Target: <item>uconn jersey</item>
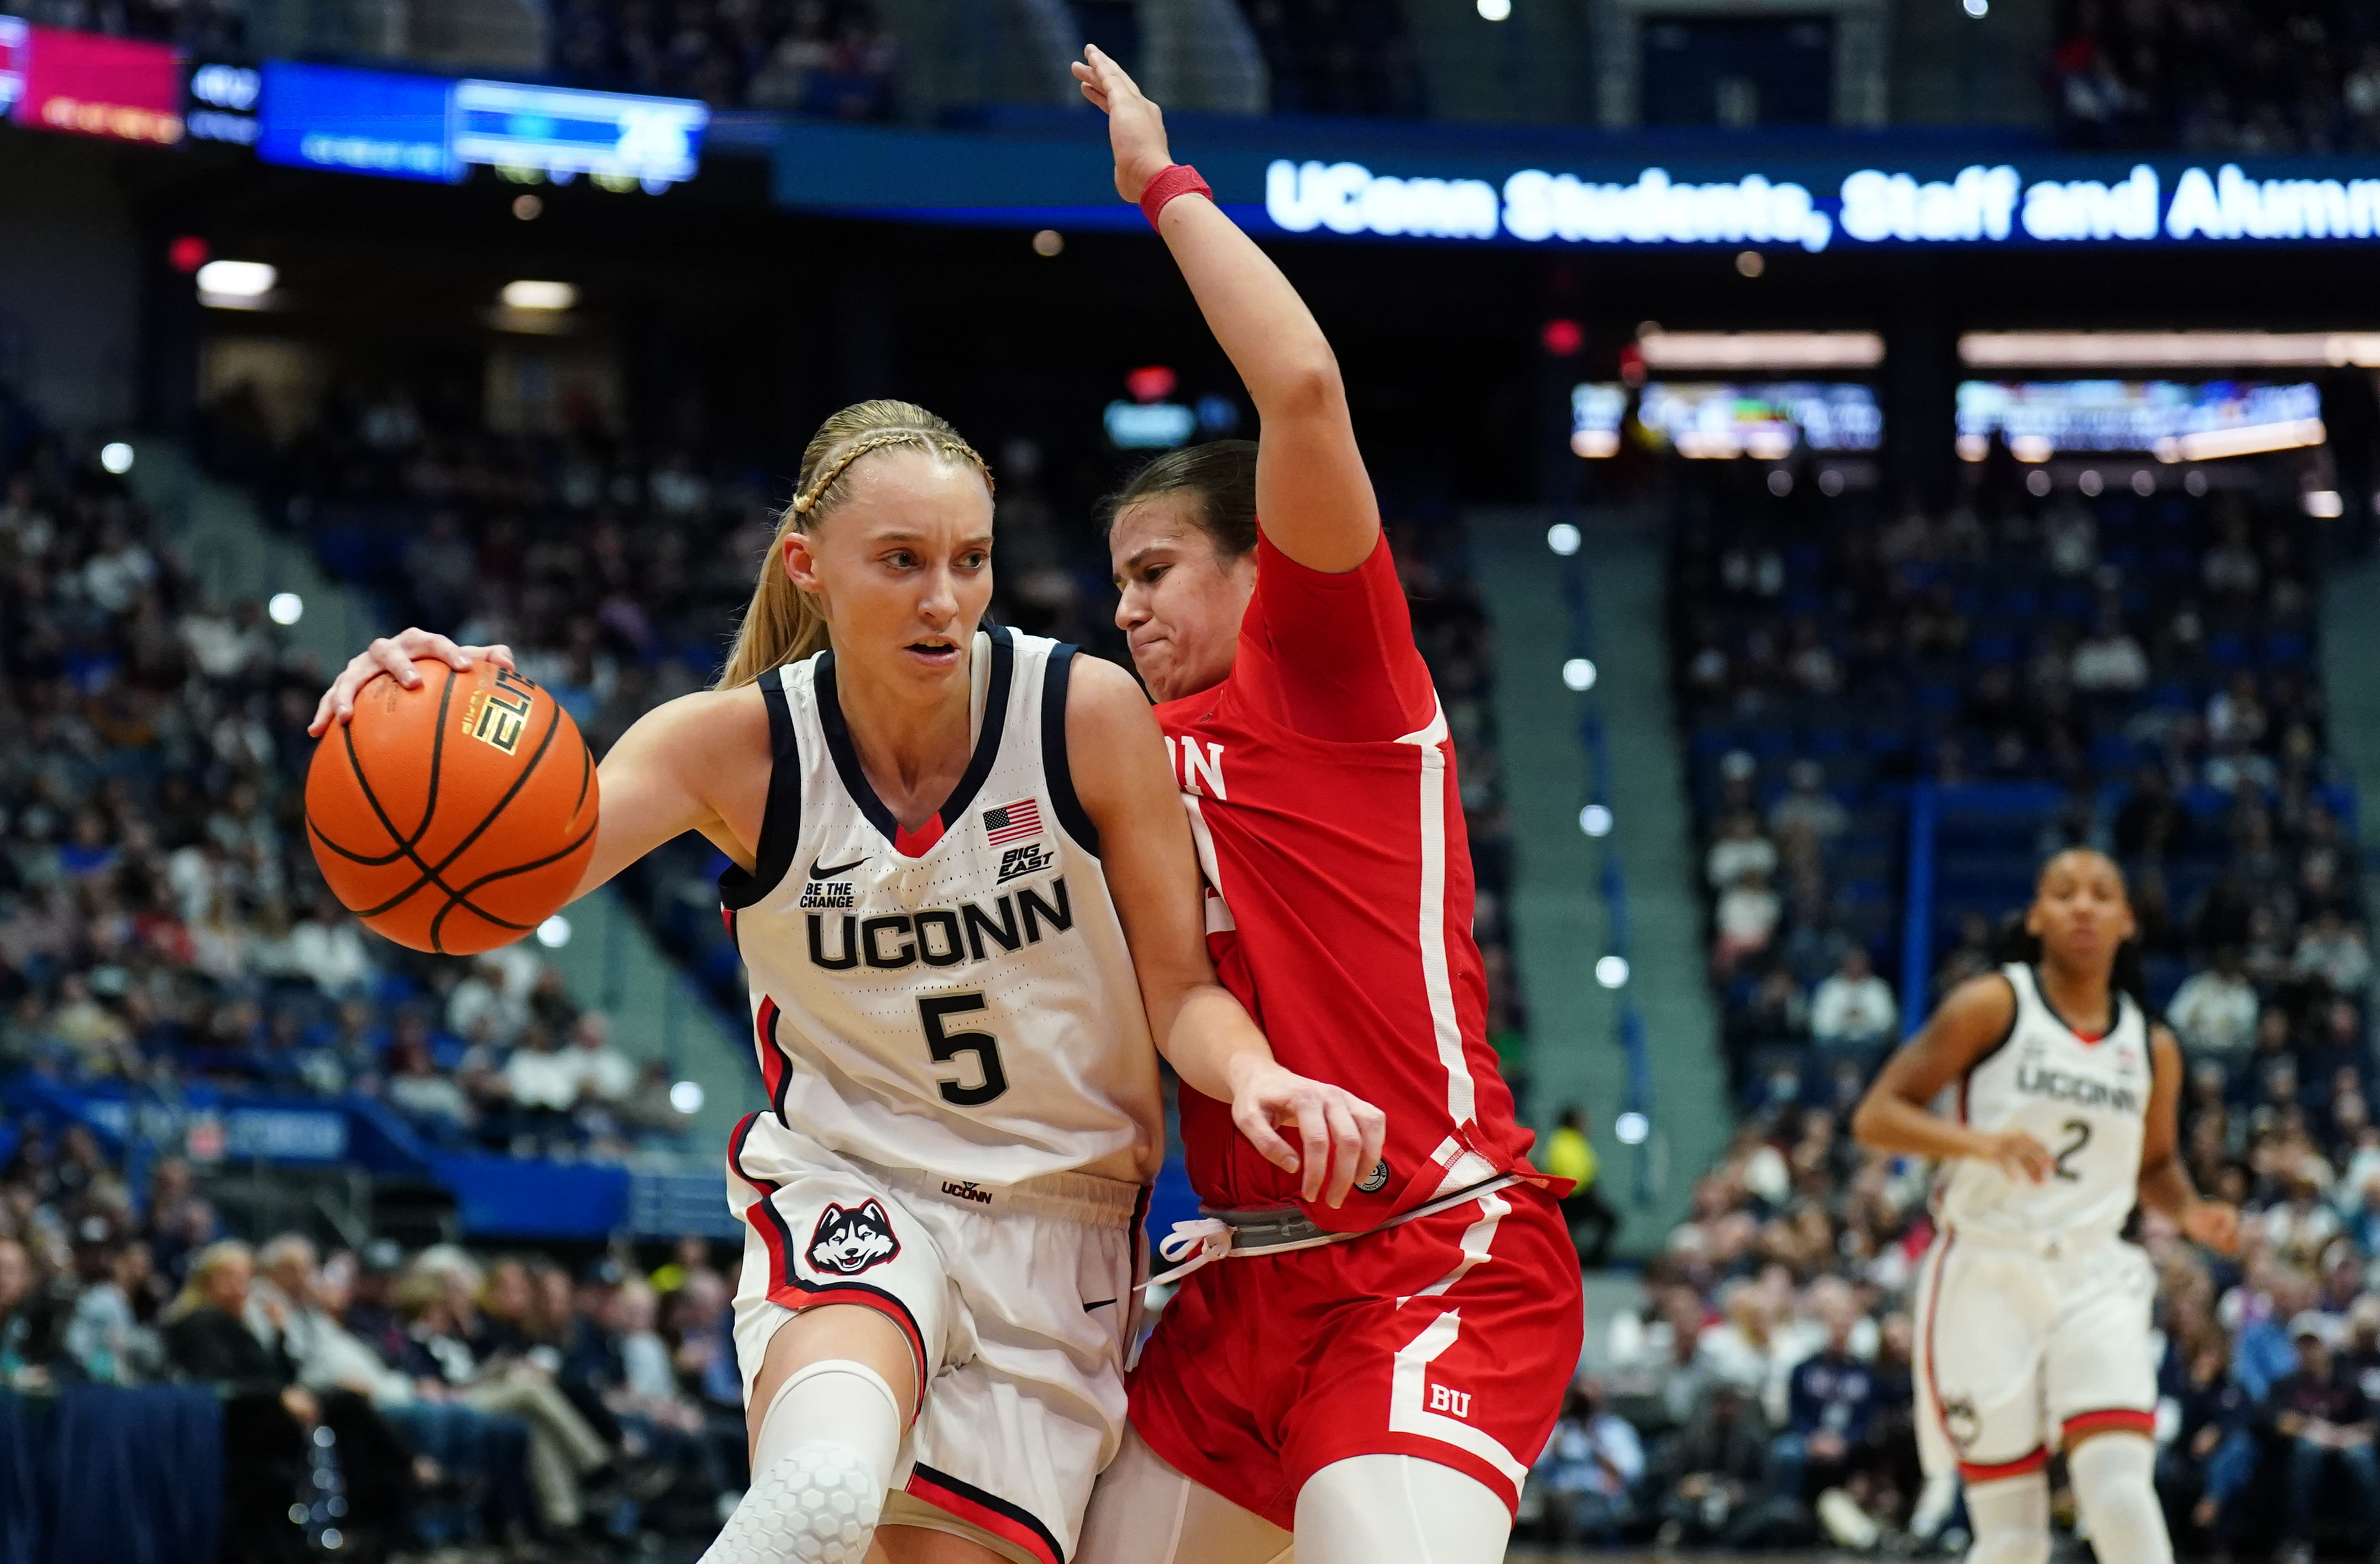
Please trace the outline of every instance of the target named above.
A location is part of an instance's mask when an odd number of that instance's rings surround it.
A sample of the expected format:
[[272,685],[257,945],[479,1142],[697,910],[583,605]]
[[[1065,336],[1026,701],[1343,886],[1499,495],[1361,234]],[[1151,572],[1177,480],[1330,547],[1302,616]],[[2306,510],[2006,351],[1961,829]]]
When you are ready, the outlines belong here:
[[864,775],[839,705],[832,651],[762,676],[775,766],[755,871],[721,877],[729,924],[748,971],[757,1046],[773,1118],[827,1148],[880,1163],[1003,1185],[1070,1169],[1145,1183],[1162,1155],[1158,1069],[1129,951],[1098,860],[1096,836],[1075,796],[1063,744],[1067,668],[1055,641],[997,629],[977,633],[971,661],[978,721],[972,761],[939,815],[940,837],[913,857],[895,848],[898,825]]
[[1918,1278],[1917,1354],[1921,1455],[1929,1472],[1956,1465],[1970,1485],[2034,1473],[2059,1446],[2090,1432],[2153,1433],[2156,1387],[2149,1319],[2155,1281],[2146,1255],[2119,1237],[2135,1199],[2154,1067],[2146,1021],[2136,1004],[2119,993],[2112,1028],[2096,1041],[2076,1033],[2047,1002],[2033,968],[2016,963],[2001,969],[2016,997],[2009,1035],[1956,1085],[1955,1114],[1979,1130],[2026,1132],[2052,1155],[2053,1171],[2037,1184],[2016,1180],[1978,1158],[1951,1163],[1936,1198],[1941,1231]]
[[2120,1231],[2135,1200],[2152,1073],[2148,1030],[2137,1005],[2119,992],[2114,1024],[2104,1037],[2087,1042],[2050,1008],[2032,967],[2013,962],[2001,970],[2015,994],[2014,1020],[2004,1044],[1972,1068],[1959,1087],[1959,1113],[1965,1124],[1985,1131],[2023,1130],[2049,1151],[2056,1162],[2052,1175],[2036,1185],[2013,1181],[1992,1164],[1970,1158],[1953,1164],[1938,1196],[1938,1214],[1949,1226],[1978,1236],[2001,1232],[2030,1237],[2112,1238]]
[[1125,1422],[1123,1360],[1135,1317],[1140,1202],[1162,1150],[1158,1071],[1133,963],[1066,762],[1064,715],[1072,647],[997,629],[977,633],[970,648],[972,759],[938,816],[915,834],[902,829],[864,776],[840,706],[832,651],[762,676],[772,751],[771,785],[754,869],[722,875],[723,910],[749,973],[755,1039],[770,1105],[740,1124],[729,1144],[730,1201],[749,1229],[735,1304],[735,1339],[747,1396],[773,1335],[795,1311],[826,1303],[865,1306],[893,1321],[913,1350],[922,1402],[902,1445],[882,1522],[959,1532],[1018,1564],[1062,1564],[1072,1556],[1093,1478],[1117,1452]]

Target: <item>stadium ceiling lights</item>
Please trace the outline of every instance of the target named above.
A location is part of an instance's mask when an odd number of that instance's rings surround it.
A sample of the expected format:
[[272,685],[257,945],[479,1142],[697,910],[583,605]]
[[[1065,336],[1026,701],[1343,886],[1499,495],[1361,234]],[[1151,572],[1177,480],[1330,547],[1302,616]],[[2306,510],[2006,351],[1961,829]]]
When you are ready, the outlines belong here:
[[1960,340],[1961,361],[1972,368],[2137,368],[2380,367],[2380,332],[2284,333],[2262,332],[2192,332],[2133,333],[2083,332],[1983,332],[1964,334]]
[[1735,371],[1740,370],[1845,370],[1872,368],[1883,362],[1886,346],[1881,336],[1868,332],[1646,332],[1637,341],[1646,367],[1655,370]]
[[200,304],[216,309],[261,309],[278,283],[277,270],[269,263],[233,260],[214,260],[199,266],[194,278]]
[[501,299],[504,306],[511,310],[562,312],[575,308],[578,298],[577,287],[565,282],[525,279],[510,282],[502,289]]

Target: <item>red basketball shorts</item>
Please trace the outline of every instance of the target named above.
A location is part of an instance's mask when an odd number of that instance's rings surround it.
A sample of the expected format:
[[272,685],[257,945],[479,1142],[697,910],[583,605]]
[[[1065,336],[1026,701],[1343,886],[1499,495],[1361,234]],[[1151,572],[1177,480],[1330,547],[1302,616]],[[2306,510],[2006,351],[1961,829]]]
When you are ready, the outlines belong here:
[[1534,1185],[1512,1185],[1458,1207],[1344,1243],[1268,1256],[1223,1259],[1190,1275],[1165,1310],[1131,1379],[1130,1419],[1150,1448],[1186,1476],[1284,1529],[1293,1529],[1296,1497],[1308,1476],[1334,1461],[1369,1453],[1412,1454],[1472,1474],[1516,1508],[1522,1481],[1546,1443],[1581,1354],[1584,1315],[1578,1261],[1555,1202]]

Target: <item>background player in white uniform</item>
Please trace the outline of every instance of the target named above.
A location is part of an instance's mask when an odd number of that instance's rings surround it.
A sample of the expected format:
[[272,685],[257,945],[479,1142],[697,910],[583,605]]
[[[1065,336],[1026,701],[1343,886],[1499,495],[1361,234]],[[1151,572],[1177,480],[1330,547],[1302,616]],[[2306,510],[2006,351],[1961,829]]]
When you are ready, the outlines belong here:
[[[1380,1154],[1381,1117],[1352,1094],[1289,1073],[1208,966],[1197,870],[1170,764],[1145,696],[1123,670],[1041,640],[978,628],[991,594],[990,471],[950,426],[920,408],[888,400],[844,409],[814,437],[721,685],[648,713],[602,762],[600,835],[582,894],[662,842],[698,830],[733,860],[722,897],[752,979],[756,1043],[771,1102],[735,1134],[731,1187],[749,1229],[735,1329],[753,1443],[754,1485],[706,1558],[719,1564],[856,1564],[862,1559],[1063,1564],[1093,1483],[1123,1432],[1123,1360],[1133,1321],[1138,1201],[1163,1149],[1153,1040],[1191,1088],[1232,1105],[1234,1121],[1262,1153],[1334,1204]],[[324,697],[315,729],[346,716],[361,686],[382,672],[417,685],[413,656],[511,658],[411,629],[358,655]]]
[[1956,1450],[1974,1533],[1972,1564],[2044,1564],[2051,1548],[2046,1466],[2053,1443],[2063,1443],[2070,1483],[2102,1564],[2170,1564],[2173,1554],[2153,1484],[2155,1383],[2149,1337],[2155,1281],[2146,1257],[2119,1235],[2135,1203],[2174,1218],[2192,1240],[2228,1250],[2237,1239],[2237,1211],[2197,1197],[2178,1153],[2177,1108],[2183,1070],[2176,1041],[2114,983],[2119,955],[2136,928],[2119,871],[2103,853],[2077,849],[2057,854],[2043,869],[2023,926],[2039,944],[2039,959],[1961,984],[1882,1071],[1853,1120],[1856,1136],[1873,1149],[1934,1157],[1944,1165],[1936,1200],[1941,1231],[1919,1277],[1918,1375],[1921,1412]]

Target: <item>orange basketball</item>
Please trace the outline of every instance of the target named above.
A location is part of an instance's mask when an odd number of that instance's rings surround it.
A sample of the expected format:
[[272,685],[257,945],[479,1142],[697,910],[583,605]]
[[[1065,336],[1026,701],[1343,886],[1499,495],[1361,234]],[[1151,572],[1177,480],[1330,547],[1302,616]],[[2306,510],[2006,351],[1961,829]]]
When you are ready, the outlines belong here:
[[319,743],[307,780],[305,813],[314,856],[331,889],[365,924],[399,944],[424,951],[468,955],[509,943],[534,929],[570,899],[593,852],[599,801],[596,765],[573,720],[553,697],[525,677],[483,658],[460,673],[441,660],[416,659],[421,687],[407,690],[393,678],[379,678],[362,689],[348,722],[333,727]]

